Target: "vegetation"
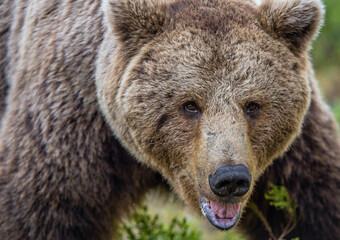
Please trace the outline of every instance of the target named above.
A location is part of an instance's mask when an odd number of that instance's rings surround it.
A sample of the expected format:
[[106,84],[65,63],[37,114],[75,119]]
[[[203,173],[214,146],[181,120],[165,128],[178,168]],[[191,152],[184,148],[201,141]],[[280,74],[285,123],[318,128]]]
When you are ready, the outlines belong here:
[[180,219],[174,217],[169,225],[164,224],[159,218],[159,215],[151,216],[147,211],[147,207],[143,206],[137,213],[133,214],[131,222],[124,224],[121,230],[120,235],[120,239],[133,240],[201,240],[201,232],[190,227],[189,226],[186,218]]
[[324,0],[326,12],[326,15],[324,21],[324,25],[321,31],[319,36],[314,44],[314,47],[312,53],[315,64],[318,70],[325,68],[331,68],[335,67],[339,68],[339,64],[336,64],[340,62],[340,32],[339,28],[340,24],[340,2],[337,0]]

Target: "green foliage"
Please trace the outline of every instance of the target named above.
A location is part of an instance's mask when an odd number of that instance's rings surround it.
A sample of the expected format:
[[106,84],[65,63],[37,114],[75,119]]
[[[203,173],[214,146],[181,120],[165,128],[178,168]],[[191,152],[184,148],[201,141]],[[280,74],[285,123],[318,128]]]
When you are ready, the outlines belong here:
[[178,218],[173,218],[169,226],[161,222],[158,215],[150,216],[147,211],[147,207],[142,207],[140,211],[134,214],[133,214],[131,223],[123,225],[120,234],[120,239],[137,240],[197,240],[201,239],[201,232],[199,231],[190,229],[186,219],[179,220]]
[[265,196],[265,199],[269,200],[269,204],[274,207],[278,209],[283,210],[287,213],[289,218],[291,217],[294,218],[296,217],[296,213],[297,205],[294,201],[292,201],[289,195],[289,194],[284,186],[280,186],[280,187],[273,184],[270,184],[271,188]]

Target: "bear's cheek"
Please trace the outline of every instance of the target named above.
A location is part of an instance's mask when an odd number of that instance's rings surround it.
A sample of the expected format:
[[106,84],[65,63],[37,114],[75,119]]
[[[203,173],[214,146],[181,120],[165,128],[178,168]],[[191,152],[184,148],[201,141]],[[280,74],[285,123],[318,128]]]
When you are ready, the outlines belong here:
[[[160,171],[164,177],[171,181],[183,177],[184,175],[190,177],[190,163],[192,160],[195,150],[195,143],[199,138],[200,134],[196,123],[187,121],[174,112],[166,111],[165,112],[159,111],[149,115],[153,117],[156,121],[149,121],[141,116],[138,121],[138,128],[134,128],[130,127],[130,131],[133,131],[139,150],[149,159],[147,163],[156,170]],[[132,125],[137,125],[136,120],[137,122],[138,117],[134,116]]]
[[[254,155],[255,155],[258,162],[258,167],[257,169],[259,175],[272,163],[272,161],[289,149],[290,145],[299,133],[302,126],[302,122],[304,115],[303,110],[287,111],[288,107],[284,107],[281,109],[272,109],[263,113],[263,116],[253,125],[249,129],[249,137]],[[307,103],[300,102],[302,103],[295,105],[295,109],[303,109]]]
[[197,154],[200,137],[200,132],[196,125],[196,124],[184,121],[179,117],[170,115],[165,124],[165,121],[162,127],[148,136],[150,139],[143,144],[145,146],[144,151],[150,156],[152,167],[162,173],[163,177],[167,179],[170,184],[182,199],[187,203],[198,210],[199,210],[199,190],[195,166],[198,162],[196,158]]

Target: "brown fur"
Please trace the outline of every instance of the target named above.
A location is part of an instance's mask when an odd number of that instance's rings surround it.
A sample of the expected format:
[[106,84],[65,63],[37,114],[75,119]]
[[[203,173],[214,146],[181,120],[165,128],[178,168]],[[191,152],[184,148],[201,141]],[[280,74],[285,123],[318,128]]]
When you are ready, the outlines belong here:
[[0,121],[2,117],[6,107],[6,104],[5,99],[7,95],[8,85],[6,73],[6,69],[8,65],[7,45],[10,29],[12,13],[12,7],[13,1],[2,1],[0,4]]
[[[339,234],[339,143],[336,125],[329,111],[320,98],[308,57],[308,48],[320,25],[323,12],[321,3],[317,0],[267,1],[258,7],[250,1],[230,0],[192,0],[154,1],[114,0],[78,2],[74,1],[45,2],[19,0],[3,2],[5,12],[13,12],[13,18],[5,17],[0,29],[7,44],[0,45],[1,56],[5,56],[0,81],[11,86],[5,103],[3,96],[1,104],[8,105],[2,121],[0,140],[0,239],[111,239],[113,220],[118,221],[147,190],[161,183],[158,172],[166,179],[177,194],[199,212],[199,194],[215,201],[226,201],[212,194],[207,179],[219,166],[242,164],[247,166],[252,176],[251,191],[239,199],[244,207],[254,191],[252,198],[271,221],[276,232],[280,232],[281,216],[265,203],[263,196],[270,182],[284,185],[299,204],[300,221],[292,236],[302,239],[335,239]],[[247,211],[239,225],[255,239],[266,239],[266,234],[257,218]],[[186,101],[195,101],[202,112],[195,117],[188,116],[182,106]],[[243,111],[250,101],[257,101],[261,106],[257,114],[250,116]]]
[[[8,108],[5,114],[1,131],[0,156],[0,230],[0,239],[111,239],[113,220],[118,220],[128,212],[121,206],[129,206],[138,201],[145,191],[159,182],[157,175],[137,162],[124,150],[113,136],[99,111],[95,93],[94,77],[96,52],[94,47],[99,45],[102,39],[100,3],[96,2],[74,3],[59,2],[55,4],[35,2],[15,1],[16,12],[9,43],[12,54],[8,56],[12,61],[9,72],[11,87],[8,98]],[[88,15],[79,14],[86,9]],[[64,21],[70,23],[67,27]],[[21,44],[23,37],[26,41]]]

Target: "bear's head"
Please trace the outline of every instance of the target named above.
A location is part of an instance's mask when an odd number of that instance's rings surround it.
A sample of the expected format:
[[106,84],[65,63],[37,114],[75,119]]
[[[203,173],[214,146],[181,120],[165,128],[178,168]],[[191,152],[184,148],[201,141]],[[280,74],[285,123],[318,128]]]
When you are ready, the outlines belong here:
[[255,182],[273,160],[284,153],[298,135],[310,102],[311,89],[309,77],[311,71],[308,55],[310,44],[317,32],[323,15],[322,3],[318,0],[267,0],[257,7],[252,1],[240,0],[138,0],[105,0],[103,6],[107,30],[100,54],[106,55],[99,62],[96,82],[98,99],[102,110],[115,135],[121,142],[139,161],[160,172],[182,199],[206,216],[213,225],[221,229],[228,229],[236,224],[255,186]]

